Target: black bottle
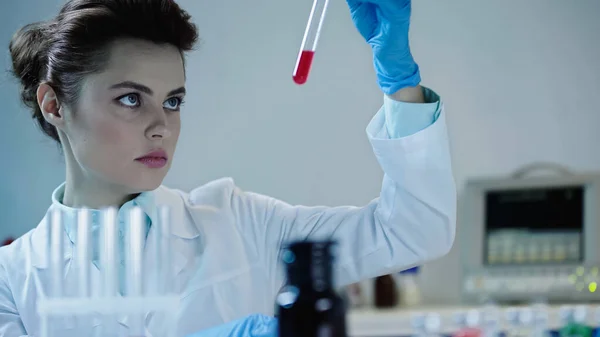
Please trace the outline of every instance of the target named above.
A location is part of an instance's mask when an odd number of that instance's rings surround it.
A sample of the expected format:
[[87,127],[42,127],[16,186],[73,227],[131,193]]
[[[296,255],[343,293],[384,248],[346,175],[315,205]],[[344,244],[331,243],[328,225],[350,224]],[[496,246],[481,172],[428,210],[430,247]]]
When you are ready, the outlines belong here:
[[333,288],[332,271],[333,257],[331,251],[335,243],[331,241],[299,241],[285,247],[282,255],[287,272],[287,284],[280,292],[276,300],[279,325],[279,337],[347,337],[345,320],[346,308],[343,300]]
[[375,307],[380,308],[391,308],[396,306],[398,301],[398,294],[395,281],[392,275],[383,275],[375,278]]

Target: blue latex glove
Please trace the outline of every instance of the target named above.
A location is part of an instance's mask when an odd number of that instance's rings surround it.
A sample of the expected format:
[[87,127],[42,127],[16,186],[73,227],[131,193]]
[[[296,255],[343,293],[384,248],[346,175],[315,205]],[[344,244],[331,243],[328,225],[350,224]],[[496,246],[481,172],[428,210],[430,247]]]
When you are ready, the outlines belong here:
[[276,318],[258,314],[254,314],[241,319],[198,332],[187,336],[188,337],[278,337],[278,327]]
[[409,46],[409,31],[411,12],[411,0],[347,0],[353,22],[360,33],[372,47],[374,63],[378,83],[383,92],[390,95],[405,87],[413,87],[419,84],[421,80],[418,66],[413,59]]

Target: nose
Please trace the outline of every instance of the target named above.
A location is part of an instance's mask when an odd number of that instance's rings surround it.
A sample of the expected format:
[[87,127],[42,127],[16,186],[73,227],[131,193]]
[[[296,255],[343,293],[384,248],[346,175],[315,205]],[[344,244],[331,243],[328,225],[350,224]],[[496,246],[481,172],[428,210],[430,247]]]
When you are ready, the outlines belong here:
[[154,114],[156,116],[147,131],[147,137],[153,140],[157,140],[167,138],[171,136],[171,132],[168,127],[167,117],[164,111],[162,109]]
[[166,125],[162,125],[158,126],[158,124],[155,128],[154,126],[149,133],[151,139],[160,139],[167,138],[171,136],[171,132],[167,127]]

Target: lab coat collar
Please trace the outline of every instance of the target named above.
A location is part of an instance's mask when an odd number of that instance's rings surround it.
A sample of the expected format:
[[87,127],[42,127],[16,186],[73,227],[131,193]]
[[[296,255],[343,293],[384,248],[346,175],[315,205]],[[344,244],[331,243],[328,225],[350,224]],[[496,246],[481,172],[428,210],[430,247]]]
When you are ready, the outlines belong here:
[[[187,212],[185,208],[185,202],[182,195],[178,191],[172,190],[161,185],[159,188],[153,191],[142,193],[130,202],[140,207],[150,218],[153,223],[157,223],[158,219],[157,211],[157,205],[164,205],[170,207],[171,223],[171,234],[182,239],[193,239],[198,237],[200,233],[194,222],[186,218]],[[36,228],[32,236],[34,251],[32,258],[32,265],[39,269],[44,269],[48,267],[47,255],[50,232],[49,216],[50,212],[47,212],[40,224]],[[62,198],[65,184],[64,183],[55,189],[52,195],[52,204],[49,209],[49,211],[56,206],[71,216],[76,213],[76,209],[70,208],[59,202]],[[66,231],[64,237],[65,241],[64,260],[67,261],[71,259],[73,255],[73,248],[72,241]]]
[[[52,195],[52,204],[51,209],[56,209],[61,211],[63,221],[65,228],[66,234],[72,244],[76,244],[77,240],[77,228],[78,224],[77,219],[79,209],[67,206],[63,204],[65,187],[65,182],[55,189]],[[154,201],[153,194],[148,192],[143,192],[135,198],[125,203],[118,211],[119,223],[120,226],[125,223],[124,221],[129,211],[134,207],[138,206],[150,217],[151,212],[154,208]],[[92,238],[99,238],[99,230],[102,225],[102,211],[97,209],[90,209]],[[94,239],[92,243],[97,247],[92,251],[97,252],[98,241]],[[150,225],[154,222],[151,218],[147,225],[146,231],[148,231]]]
[[[189,239],[196,238],[199,234],[198,230],[195,226],[191,226],[183,221],[184,210],[181,196],[166,187],[161,186],[153,191],[143,192],[133,199],[125,204],[120,208],[119,213],[132,207],[137,206],[141,208],[150,218],[152,223],[158,223],[157,206],[165,205],[171,207],[171,233],[179,237]],[[65,213],[72,217],[76,217],[77,209],[65,206],[62,203],[64,193],[65,183],[56,188],[52,195],[52,207],[56,207],[60,209]],[[70,237],[71,241],[75,243],[74,238]],[[69,221],[69,223],[74,224],[74,221]],[[92,212],[99,212],[97,209]]]

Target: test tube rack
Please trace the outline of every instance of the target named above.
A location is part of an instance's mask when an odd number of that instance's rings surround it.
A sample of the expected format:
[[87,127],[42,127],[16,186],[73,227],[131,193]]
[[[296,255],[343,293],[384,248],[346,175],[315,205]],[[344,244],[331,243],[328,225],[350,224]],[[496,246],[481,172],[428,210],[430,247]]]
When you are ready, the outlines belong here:
[[[54,337],[54,319],[67,317],[87,319],[100,316],[102,320],[115,320],[119,317],[127,317],[129,329],[126,335],[140,337],[150,335],[145,325],[149,313],[158,314],[163,318],[161,330],[165,333],[155,337],[173,337],[176,330],[175,315],[179,308],[181,298],[170,288],[168,279],[171,274],[170,248],[170,217],[168,208],[160,207],[157,212],[158,223],[153,223],[153,233],[146,238],[146,219],[141,207],[134,207],[125,214],[126,235],[123,242],[119,242],[119,215],[117,210],[113,208],[93,212],[85,209],[79,210],[76,218],[77,240],[73,246],[74,257],[72,263],[75,267],[76,289],[65,289],[64,280],[65,273],[64,254],[71,244],[66,234],[64,213],[58,208],[52,208],[44,219],[49,230],[47,260],[52,277],[51,282],[45,287],[36,279],[38,289],[43,289],[37,300],[37,312],[40,318],[40,337]],[[100,280],[91,280],[91,268],[94,268],[93,256],[100,256]],[[151,275],[143,270],[143,261],[148,258],[155,260],[156,266]],[[92,239],[93,227],[99,233],[97,254],[94,254],[95,246]],[[143,250],[152,239],[152,256],[148,256]],[[119,331],[100,332],[102,336],[121,336]],[[144,281],[149,277],[155,281],[151,287],[145,286]],[[99,218],[102,223],[92,223]],[[121,264],[128,268],[118,269]],[[122,251],[117,247],[123,245]]]

